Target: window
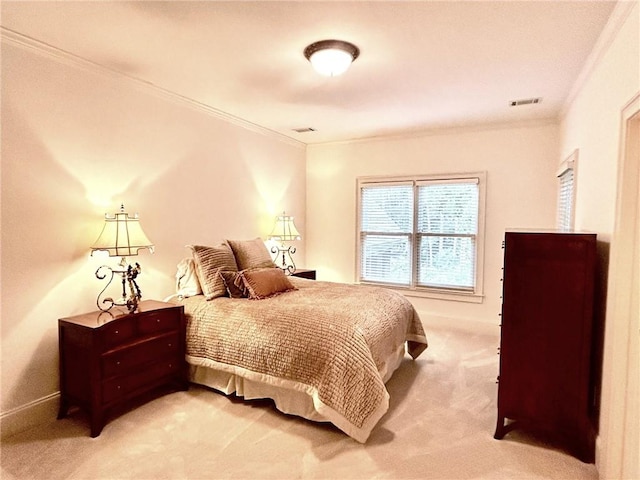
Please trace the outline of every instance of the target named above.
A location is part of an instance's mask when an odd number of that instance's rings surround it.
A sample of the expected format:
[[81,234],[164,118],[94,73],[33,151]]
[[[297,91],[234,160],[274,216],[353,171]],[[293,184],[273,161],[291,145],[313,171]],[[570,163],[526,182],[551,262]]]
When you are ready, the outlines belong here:
[[557,228],[561,231],[572,231],[574,228],[575,200],[575,190],[576,174],[578,154],[578,150],[575,150],[561,165],[557,173],[558,181],[557,220]]
[[484,195],[485,173],[473,174],[392,178],[376,178],[368,177],[358,179],[358,238],[357,242],[358,278],[360,282],[378,284],[411,290],[429,296],[456,295],[467,296],[482,296],[482,271],[484,216]]

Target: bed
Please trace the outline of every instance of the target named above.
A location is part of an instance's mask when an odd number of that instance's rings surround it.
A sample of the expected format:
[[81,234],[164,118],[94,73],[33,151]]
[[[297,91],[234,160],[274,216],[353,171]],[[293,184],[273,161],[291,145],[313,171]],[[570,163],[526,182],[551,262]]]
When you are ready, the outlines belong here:
[[[385,384],[407,353],[415,360],[428,345],[420,319],[411,304],[400,294],[384,288],[317,281],[287,276],[273,264],[263,243],[257,239],[250,249],[255,250],[249,261],[241,250],[246,243],[227,241],[235,261],[221,264],[220,257],[208,263],[200,250],[212,248],[192,246],[194,273],[179,267],[177,278],[184,280],[186,276],[201,284],[202,294],[195,286],[186,295],[184,284],[172,301],[183,305],[187,319],[187,361],[190,367],[190,380],[228,394],[234,393],[247,399],[271,398],[280,411],[315,421],[330,422],[355,440],[364,443],[377,423],[388,409],[389,397]],[[255,251],[260,251],[260,261],[256,261]]]

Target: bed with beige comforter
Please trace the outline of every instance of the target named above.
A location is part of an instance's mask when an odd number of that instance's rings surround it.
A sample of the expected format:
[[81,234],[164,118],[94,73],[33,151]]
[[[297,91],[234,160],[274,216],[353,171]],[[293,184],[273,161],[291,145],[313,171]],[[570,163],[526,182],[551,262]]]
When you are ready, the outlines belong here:
[[207,302],[202,294],[182,299],[187,319],[187,360],[191,367],[191,380],[220,390],[227,394],[236,393],[247,398],[272,397],[280,410],[314,420],[330,422],[359,442],[365,442],[376,424],[388,409],[389,399],[385,383],[400,363],[406,350],[415,360],[428,345],[420,319],[412,305],[402,295],[387,289],[358,285],[348,285],[289,277],[297,289],[261,300],[221,297]]

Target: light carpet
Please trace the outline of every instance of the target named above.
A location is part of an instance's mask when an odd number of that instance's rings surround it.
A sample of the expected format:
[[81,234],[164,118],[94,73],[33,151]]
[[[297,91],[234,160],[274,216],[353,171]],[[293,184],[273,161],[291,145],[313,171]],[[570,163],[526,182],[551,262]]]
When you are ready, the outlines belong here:
[[184,392],[172,393],[149,401],[110,419],[99,437],[90,439],[86,415],[77,411],[68,418],[51,422],[5,439],[1,445],[2,479],[402,479],[598,479],[595,466],[583,463],[562,451],[522,433],[512,432],[500,441],[493,439],[496,417],[497,336],[476,335],[454,330],[428,329],[429,347],[416,362],[406,358],[387,385],[391,398],[389,412],[383,417],[366,444],[359,444],[331,426],[281,414],[267,401],[247,402],[195,386]]

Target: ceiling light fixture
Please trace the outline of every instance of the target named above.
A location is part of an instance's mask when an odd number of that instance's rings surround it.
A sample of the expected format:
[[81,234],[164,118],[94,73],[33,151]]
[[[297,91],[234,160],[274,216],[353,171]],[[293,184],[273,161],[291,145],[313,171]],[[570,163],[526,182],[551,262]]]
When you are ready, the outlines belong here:
[[348,42],[337,40],[323,40],[311,44],[305,48],[304,55],[310,62],[315,70],[322,75],[327,76],[337,76],[343,74],[348,69],[351,64],[359,55],[360,51],[356,46]]

